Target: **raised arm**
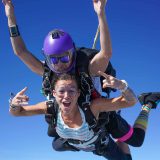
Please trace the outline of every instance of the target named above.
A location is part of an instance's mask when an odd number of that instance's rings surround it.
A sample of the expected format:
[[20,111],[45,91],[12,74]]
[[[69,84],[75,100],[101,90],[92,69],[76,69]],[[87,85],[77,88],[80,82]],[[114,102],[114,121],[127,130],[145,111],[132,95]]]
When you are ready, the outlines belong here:
[[45,114],[47,113],[47,109],[46,102],[41,102],[34,105],[27,105],[29,100],[29,97],[25,95],[25,93],[27,89],[27,87],[26,87],[23,89],[15,95],[15,97],[11,100],[10,101],[10,105],[9,109],[10,113],[14,116],[30,116],[34,115]]
[[5,12],[8,19],[8,25],[10,32],[10,38],[14,53],[25,63],[28,67],[29,68],[34,72],[40,75],[43,75],[44,70],[43,65],[43,63],[35,57],[32,53],[28,51],[22,38],[18,30],[18,26],[16,22],[16,18],[14,12],[14,8],[11,0],[2,0],[3,3],[5,8]]
[[121,91],[121,95],[118,97],[113,98],[109,99],[103,98],[98,98],[94,100],[93,101],[91,105],[91,109],[94,111],[92,112],[98,114],[99,112],[110,111],[118,110],[119,109],[129,107],[135,105],[135,104],[137,101],[137,99],[134,93],[130,88],[127,83],[126,81],[117,79],[116,78],[106,74],[102,72],[99,72],[100,75],[104,77],[105,77],[105,79],[103,83],[103,87],[109,87],[117,89]]
[[97,54],[95,56],[91,61],[89,67],[90,72],[91,76],[94,76],[98,74],[96,73],[100,70],[104,72],[107,67],[109,61],[112,55],[112,49],[110,37],[108,26],[105,13],[105,8],[107,0],[93,0],[93,3],[94,9],[97,14],[99,24],[100,34],[100,52]]

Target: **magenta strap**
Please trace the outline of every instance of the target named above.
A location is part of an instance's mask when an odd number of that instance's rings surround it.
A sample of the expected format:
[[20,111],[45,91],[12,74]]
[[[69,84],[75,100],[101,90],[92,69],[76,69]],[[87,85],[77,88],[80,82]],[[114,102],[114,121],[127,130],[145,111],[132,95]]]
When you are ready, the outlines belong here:
[[123,137],[119,138],[118,137],[118,141],[123,142],[127,140],[132,136],[133,132],[133,129],[130,125],[130,128],[127,134],[126,133]]

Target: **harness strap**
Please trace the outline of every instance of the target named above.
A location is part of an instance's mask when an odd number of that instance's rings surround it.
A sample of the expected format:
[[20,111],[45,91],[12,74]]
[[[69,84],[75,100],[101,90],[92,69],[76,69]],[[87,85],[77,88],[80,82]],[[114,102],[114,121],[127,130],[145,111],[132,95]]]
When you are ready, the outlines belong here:
[[82,112],[84,112],[86,121],[89,125],[90,129],[92,129],[95,133],[97,131],[95,127],[96,127],[97,123],[97,121],[90,108],[89,104],[84,104],[83,107],[80,108],[84,111]]
[[[58,107],[56,102],[55,104],[55,100],[49,100],[46,102],[47,108],[47,113],[45,117],[47,122],[50,124],[51,124],[51,126],[55,128],[56,127],[57,119]],[[47,121],[48,118],[49,121]]]
[[48,98],[46,99],[50,99],[51,96],[52,98],[52,91],[51,82],[53,75],[53,73],[47,65],[45,61],[44,66],[44,71],[42,85],[42,93]]

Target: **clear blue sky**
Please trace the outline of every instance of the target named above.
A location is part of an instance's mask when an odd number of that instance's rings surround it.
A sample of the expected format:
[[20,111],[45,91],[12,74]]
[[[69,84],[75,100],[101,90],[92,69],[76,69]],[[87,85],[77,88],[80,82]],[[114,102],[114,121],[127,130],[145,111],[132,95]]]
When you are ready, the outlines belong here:
[[[30,105],[45,99],[40,93],[41,85],[41,78],[29,70],[13,53],[9,38],[8,28],[3,5],[0,3],[0,66],[1,70],[0,87],[0,147],[0,159],[11,160],[36,160],[49,160],[53,159],[66,160],[80,160],[85,159],[89,160],[93,159],[102,160],[105,158],[96,156],[91,153],[86,153],[82,152],[76,153],[68,152],[64,153],[60,153],[53,151],[51,145],[52,139],[47,136],[47,125],[44,120],[44,116],[26,117],[12,117],[8,111],[8,98],[11,91],[15,93],[27,85],[29,88],[27,93],[30,97]],[[160,38],[160,0],[124,0],[118,1],[108,0],[108,4],[106,10],[112,41],[113,51],[113,56],[111,60],[114,66],[117,70],[117,77],[121,79],[126,79],[137,95],[142,92],[155,91],[160,91],[160,44],[159,46]],[[69,32],[73,38],[77,46],[84,46],[91,47],[97,27],[97,18],[92,6],[92,0],[44,0],[14,0],[15,11],[20,32],[29,50],[38,58],[43,59],[41,52],[44,37],[48,32],[54,28],[61,28]],[[151,111],[149,125],[144,143],[141,148],[131,148],[132,155],[134,160],[141,160],[160,159],[159,151],[160,137],[160,129],[159,125],[160,121],[160,104],[157,109]],[[133,125],[135,119],[141,108],[139,103],[133,107],[122,111],[122,116]]]

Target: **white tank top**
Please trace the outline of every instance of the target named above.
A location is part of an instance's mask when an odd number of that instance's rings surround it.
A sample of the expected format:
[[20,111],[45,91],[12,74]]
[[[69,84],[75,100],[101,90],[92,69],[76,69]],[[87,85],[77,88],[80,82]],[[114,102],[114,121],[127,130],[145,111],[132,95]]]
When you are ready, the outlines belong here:
[[60,137],[64,138],[65,139],[73,139],[83,141],[87,141],[80,144],[77,144],[69,142],[70,145],[72,145],[77,148],[86,151],[91,151],[95,150],[95,146],[96,145],[92,144],[98,137],[98,135],[94,135],[94,134],[93,130],[90,130],[89,127],[88,123],[86,122],[84,113],[83,113],[82,109],[79,108],[82,119],[82,125],[80,127],[76,128],[71,128],[65,124],[62,118],[60,110],[58,113],[57,122],[56,131]]

